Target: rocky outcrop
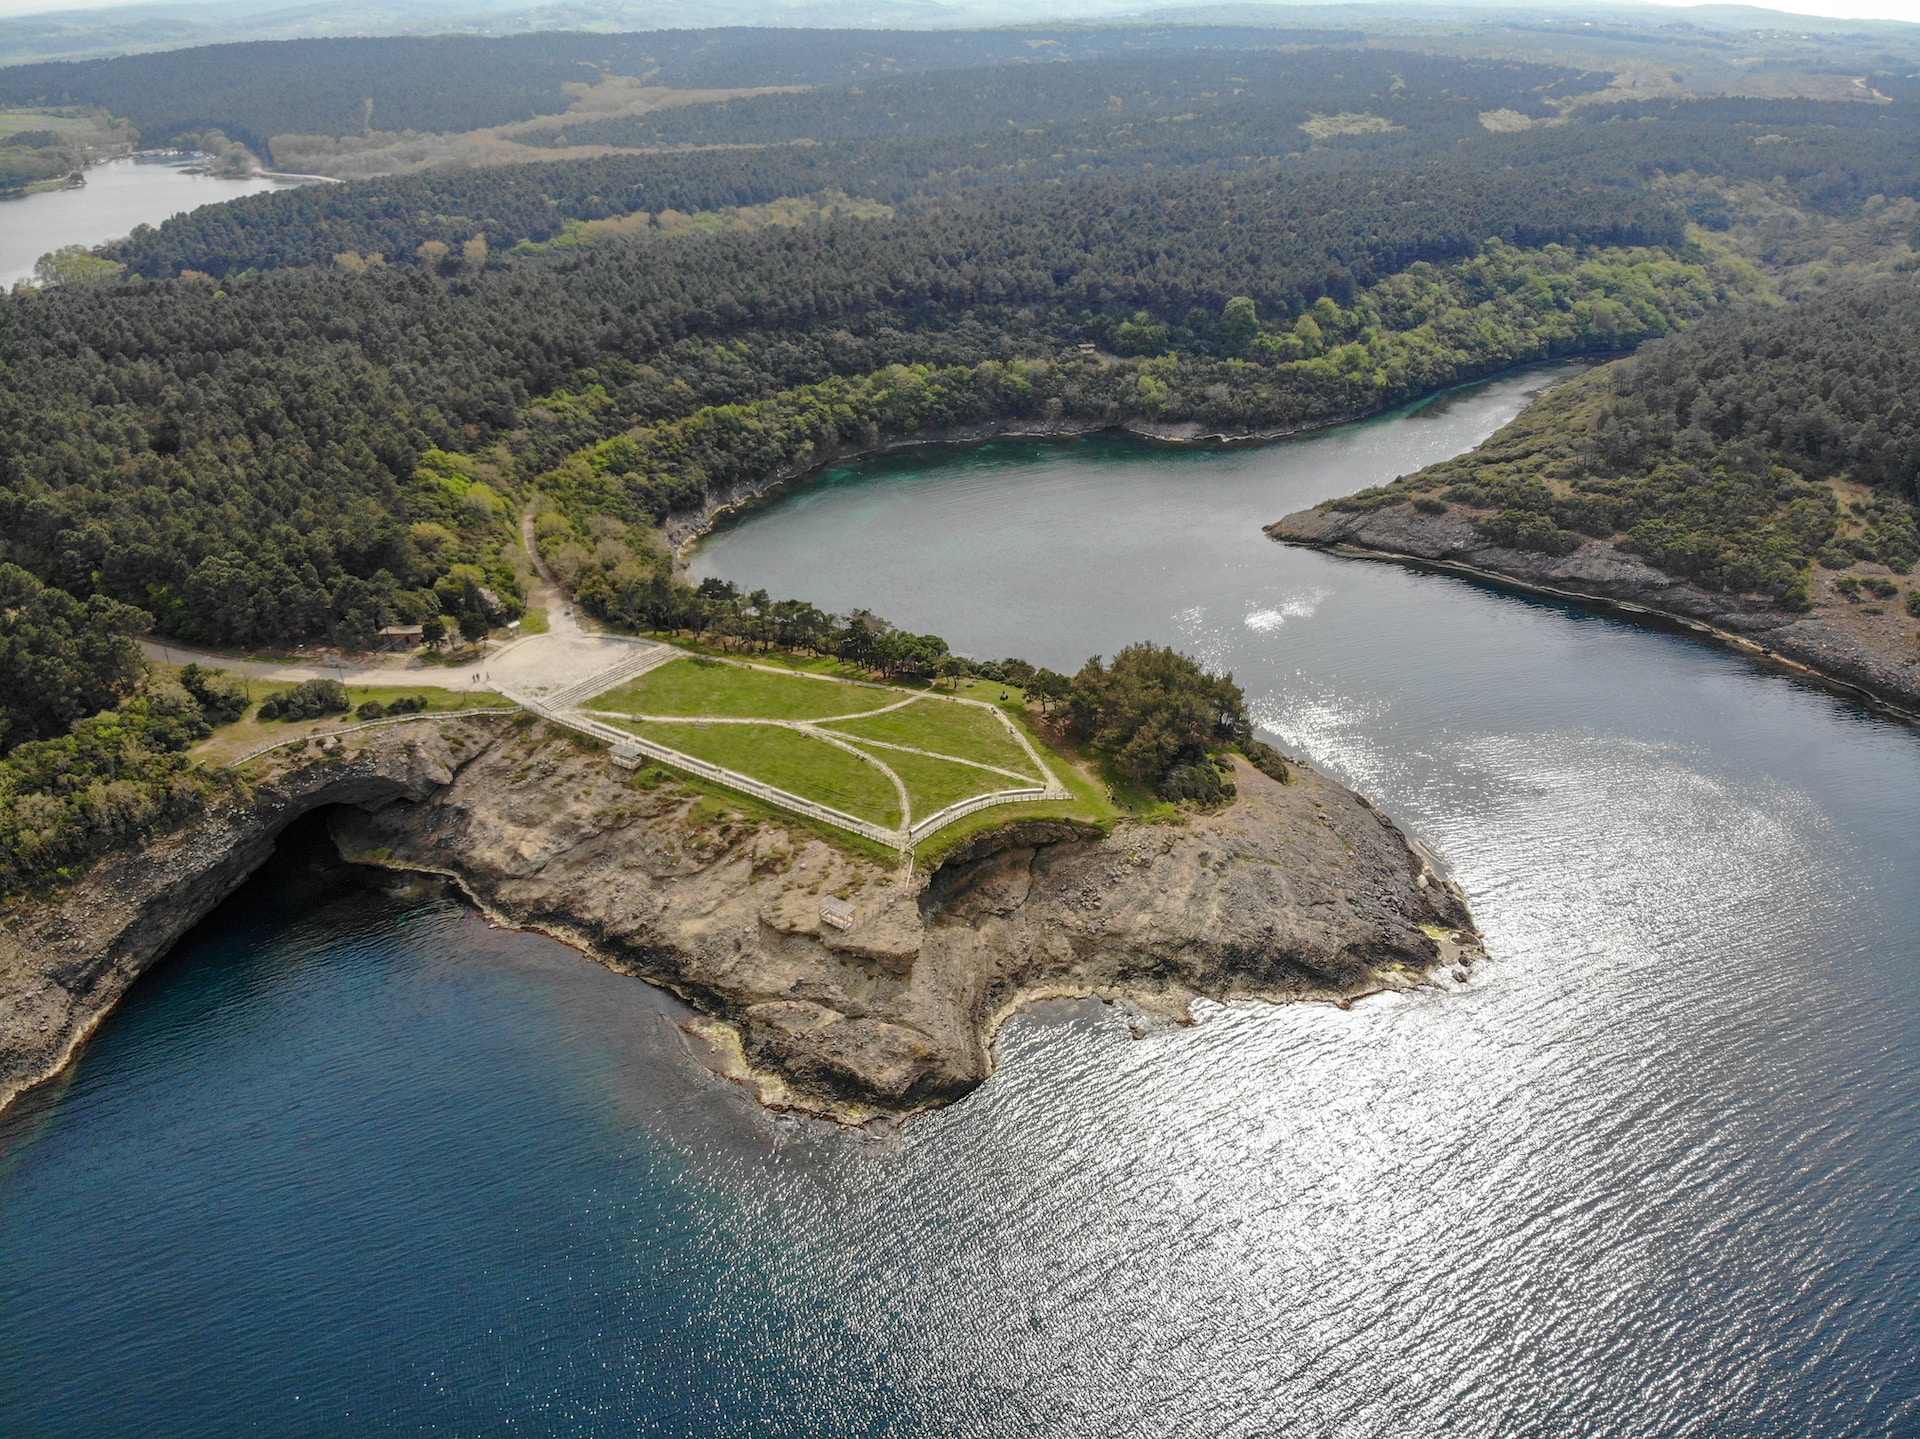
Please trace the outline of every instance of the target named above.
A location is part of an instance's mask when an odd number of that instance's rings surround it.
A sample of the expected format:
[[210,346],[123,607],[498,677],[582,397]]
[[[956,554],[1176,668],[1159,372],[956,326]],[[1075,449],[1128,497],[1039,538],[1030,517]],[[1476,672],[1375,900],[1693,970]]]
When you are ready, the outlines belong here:
[[424,724],[396,727],[348,752],[316,750],[171,834],[151,840],[140,849],[109,856],[52,901],[21,901],[0,909],[0,1106],[27,1086],[53,1075],[139,976],[241,884],[272,852],[277,835],[300,816],[333,804],[374,809],[398,801],[421,803],[452,781],[460,756],[485,744],[482,726]]
[[1876,628],[1839,602],[1817,602],[1812,611],[1793,612],[1758,598],[1724,594],[1664,573],[1604,540],[1589,540],[1565,557],[1509,549],[1490,543],[1474,524],[1472,515],[1457,508],[1429,515],[1403,503],[1354,513],[1325,507],[1291,514],[1265,527],[1273,539],[1371,558],[1408,562],[1552,596],[1596,602],[1636,618],[1667,620],[1729,646],[1821,680],[1906,715],[1920,714],[1920,672],[1915,649],[1896,620]]
[[752,1085],[764,1102],[852,1122],[952,1102],[991,1074],[993,1033],[1019,1003],[1042,996],[1094,994],[1180,1013],[1194,996],[1349,999],[1473,962],[1480,951],[1462,895],[1366,801],[1301,766],[1284,786],[1242,763],[1233,805],[1170,824],[1122,824],[1111,833],[1055,819],[1018,822],[974,839],[920,878],[807,830],[650,772],[616,771],[598,748],[539,724],[422,722],[351,736],[334,756],[289,758],[242,803],[147,851],[109,861],[54,903],[19,906],[7,918],[0,972],[0,1061],[8,1090],[52,1072],[141,971],[246,877],[292,818],[326,804],[343,854],[364,862],[450,874],[498,920],[546,932],[689,1000],[718,1067]]
[[[642,790],[610,770],[599,754],[543,732],[479,756],[430,802],[342,816],[335,833],[350,856],[453,874],[496,916],[566,938],[615,967],[676,991],[700,1011],[717,1052],[770,1103],[853,1120],[951,1102],[988,1076],[994,1030],[1014,1005],[1039,995],[1096,994],[1181,1008],[1194,996],[1332,997],[1415,983],[1436,967],[1468,961],[1478,950],[1464,900],[1362,799],[1303,768],[1284,786],[1243,764],[1236,804],[1174,825],[1121,825],[1112,834],[1058,821],[1019,822],[971,842],[922,881],[777,820],[750,821],[726,803],[670,784]],[[822,918],[822,899],[850,903],[856,919],[844,932]]]

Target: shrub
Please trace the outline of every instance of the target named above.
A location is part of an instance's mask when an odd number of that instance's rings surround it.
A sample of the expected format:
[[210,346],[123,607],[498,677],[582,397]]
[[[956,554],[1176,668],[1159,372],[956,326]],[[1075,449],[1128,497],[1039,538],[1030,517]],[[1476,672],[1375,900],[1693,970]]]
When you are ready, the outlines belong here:
[[1435,516],[1447,514],[1450,507],[1443,501],[1434,497],[1424,495],[1414,500],[1413,505],[1414,509],[1420,513]]
[[1291,783],[1291,771],[1284,756],[1273,747],[1257,739],[1247,739],[1240,744],[1241,751],[1251,763],[1264,774],[1282,784]]
[[1908,590],[1905,602],[1906,611],[1911,616],[1920,618],[1920,588]]
[[1209,761],[1175,768],[1168,773],[1158,787],[1161,797],[1171,800],[1204,803],[1217,803],[1233,797],[1236,787]]
[[332,679],[312,679],[271,697],[260,705],[259,717],[264,720],[281,719],[296,721],[344,712],[351,706],[344,684]]
[[234,722],[244,714],[250,703],[250,697],[244,682],[222,670],[207,669],[189,662],[178,675],[179,683],[199,704],[209,723],[217,726]]
[[382,702],[375,700],[369,700],[361,704],[355,712],[358,719],[365,721],[381,718],[388,714],[388,708]]
[[1570,555],[1585,542],[1580,535],[1560,528],[1550,518],[1518,509],[1507,509],[1493,516],[1476,521],[1476,526],[1485,537],[1506,548],[1558,556]]

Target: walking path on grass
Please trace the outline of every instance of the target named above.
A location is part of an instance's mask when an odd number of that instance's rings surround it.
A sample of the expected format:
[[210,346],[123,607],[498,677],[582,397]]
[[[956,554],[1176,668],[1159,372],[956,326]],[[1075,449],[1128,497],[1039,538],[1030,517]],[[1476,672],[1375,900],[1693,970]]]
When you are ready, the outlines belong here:
[[[675,645],[593,630],[585,625],[536,550],[529,511],[520,528],[535,573],[528,586],[531,605],[546,610],[546,631],[517,639],[466,665],[435,665],[416,655],[345,659],[235,656],[158,640],[141,641],[149,656],[172,664],[191,662],[274,683],[330,677],[350,686],[404,686],[463,692],[491,692],[550,721],[613,744],[617,763],[643,754],[783,808],[851,830],[906,852],[943,825],[992,805],[1073,797],[1023,730],[998,706],[982,701],[725,657],[701,656]],[[871,793],[835,782],[829,769],[809,775],[805,750],[786,755],[759,753],[789,770],[801,790],[812,784],[842,804],[825,802],[633,731],[635,725],[762,726],[828,745],[884,776],[898,803],[898,824],[877,823],[845,808],[879,808],[882,822],[893,818]],[[821,715],[818,699],[763,684],[741,702],[785,713],[661,713],[586,707],[681,660],[775,678],[784,684],[802,681],[841,687],[854,709]],[[915,706],[952,706],[971,714],[986,712],[998,723],[983,732],[978,723],[933,721],[931,739],[918,728],[930,712]],[[941,765],[1013,783],[1010,787],[969,794],[969,783]],[[881,720],[877,734],[842,731],[845,724]],[[1032,768],[1024,770],[993,734],[1004,735]],[[350,726],[303,736],[315,739],[363,728]],[[875,750],[913,758],[888,764]],[[915,790],[930,813],[916,819]],[[942,806],[931,802],[958,793],[964,797]],[[242,756],[293,743],[299,735]],[[697,697],[683,686],[682,699]]]
[[[643,754],[702,774],[783,807],[797,809],[907,850],[946,823],[993,804],[1066,799],[1072,797],[1027,735],[999,708],[983,701],[923,692],[902,692],[893,687],[727,658],[696,656],[669,645],[670,657],[775,677],[784,684],[804,680],[900,696],[885,703],[829,715],[793,714],[792,693],[755,687],[739,694],[735,712],[727,713],[689,702],[687,713],[665,713],[643,705],[649,687],[637,682],[667,662],[661,659],[630,675],[607,672],[576,685],[564,696],[550,696],[536,708],[557,721],[606,739],[619,734],[616,753]],[[684,751],[691,741],[674,730],[714,726],[781,730],[854,756],[886,778],[900,802],[896,829],[778,786],[717,760],[737,757],[741,750],[729,741],[710,759]],[[898,716],[926,704],[962,707],[969,713],[990,713],[998,730],[1033,766],[1026,772],[970,755],[921,745],[844,731],[844,725],[883,716]],[[915,784],[930,784],[942,798],[958,789],[943,764],[1017,785],[963,795],[957,802],[934,806],[924,817],[915,816]],[[589,691],[603,694],[617,685],[634,685],[633,709],[588,708]],[[874,751],[882,750],[935,762],[912,781]],[[665,690],[665,697],[695,700],[702,691],[698,678],[683,676]],[[861,805],[854,793],[819,774],[812,781],[845,805]],[[799,776],[808,768],[803,748],[781,758]],[[740,706],[788,713],[738,713]],[[978,733],[967,743],[977,751],[983,746]]]

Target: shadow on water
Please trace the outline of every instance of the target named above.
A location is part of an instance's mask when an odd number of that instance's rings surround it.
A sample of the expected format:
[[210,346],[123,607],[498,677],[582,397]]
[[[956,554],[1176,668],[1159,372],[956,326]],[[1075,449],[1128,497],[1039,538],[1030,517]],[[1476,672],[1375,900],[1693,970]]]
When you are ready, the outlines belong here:
[[[319,809],[295,821],[280,834],[269,857],[238,889],[137,978],[113,1014],[103,1021],[103,1030],[158,999],[158,991],[172,983],[175,969],[213,944],[248,949],[264,943],[276,931],[303,920],[324,923],[325,911],[332,905],[355,902],[370,893],[400,894],[415,888],[443,891],[445,882],[426,877],[403,876],[343,861],[328,832],[329,809]],[[60,1074],[21,1095],[0,1117],[0,1177],[17,1150],[55,1110],[87,1062],[91,1039]]]

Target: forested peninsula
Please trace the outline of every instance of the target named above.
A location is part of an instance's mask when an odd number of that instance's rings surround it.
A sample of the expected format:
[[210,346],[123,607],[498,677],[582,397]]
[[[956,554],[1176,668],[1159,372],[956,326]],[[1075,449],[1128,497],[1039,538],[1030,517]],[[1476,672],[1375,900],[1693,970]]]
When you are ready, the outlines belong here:
[[[609,629],[730,650],[771,648],[890,682],[1024,684],[1044,711],[1070,683],[1017,661],[970,660],[875,617],[684,580],[675,555],[718,511],[838,459],[906,444],[1122,429],[1163,442],[1248,442],[1369,415],[1523,363],[1642,352],[1554,395],[1472,458],[1282,527],[1297,538],[1436,556],[1544,584],[1599,555],[1633,583],[1568,585],[1741,629],[1885,696],[1905,693],[1915,454],[1905,404],[1920,188],[1920,90],[1903,55],[1856,48],[1857,78],[1803,66],[1759,94],[1642,93],[1632,66],[1574,46],[1465,57],[1325,32],[1195,25],[941,34],[678,32],[647,36],[308,42],[0,70],[0,103],[114,112],[152,143],[230,141],[350,178],[177,214],[0,299],[0,879],[21,905],[43,904],[155,844],[190,845],[208,815],[258,812],[260,775],[196,758],[224,726],[277,724],[231,676],[143,662],[138,636],[226,649],[357,653],[396,635],[478,658],[516,621],[540,625],[543,577]],[[1226,770],[1190,755],[1128,779],[1118,734],[1084,734],[1089,772],[1144,785],[1156,803],[1220,804]],[[426,702],[316,685],[301,714]]]
[[1920,715],[1920,597],[1912,573],[1919,556],[1920,426],[1912,410],[1920,385],[1920,284],[1911,271],[1856,284],[1779,309],[1724,315],[1561,387],[1469,455],[1274,523],[1275,538],[1465,567],[1560,593],[1619,602],[1714,628],[1736,641]]

